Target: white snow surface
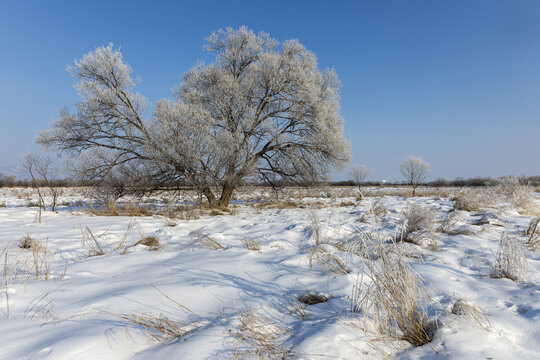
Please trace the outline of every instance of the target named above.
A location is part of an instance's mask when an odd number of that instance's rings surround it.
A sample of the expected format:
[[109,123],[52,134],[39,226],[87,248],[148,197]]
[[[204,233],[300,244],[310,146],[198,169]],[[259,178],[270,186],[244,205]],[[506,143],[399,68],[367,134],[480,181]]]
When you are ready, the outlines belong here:
[[[206,214],[195,220],[169,219],[163,216],[130,217],[124,216],[93,216],[88,211],[87,197],[80,189],[64,193],[57,212],[43,211],[41,224],[36,222],[37,207],[27,207],[33,192],[29,189],[16,192],[0,189],[0,243],[2,275],[0,302],[0,359],[229,359],[242,354],[256,358],[252,344],[240,341],[239,317],[252,309],[283,329],[275,341],[301,359],[384,359],[383,351],[401,359],[540,359],[540,254],[528,249],[528,279],[517,281],[491,278],[486,263],[495,253],[503,232],[526,241],[523,233],[532,218],[504,205],[478,213],[462,212],[462,226],[471,231],[465,235],[437,234],[438,249],[410,244],[388,244],[407,248],[413,268],[424,280],[434,300],[428,310],[431,317],[438,319],[438,328],[431,343],[416,348],[402,341],[393,341],[362,330],[362,314],[351,313],[350,298],[365,260],[357,255],[339,250],[331,243],[346,242],[361,231],[376,233],[387,242],[394,237],[401,211],[413,204],[428,206],[442,219],[452,209],[452,203],[448,198],[428,197],[409,198],[396,196],[368,197],[360,201],[344,198],[310,199],[319,204],[297,208],[258,208],[239,202],[232,214],[213,216]],[[149,335],[147,329],[122,318],[123,314],[161,315],[178,322],[202,321],[202,326],[183,337],[161,342]],[[336,274],[315,261],[310,265],[310,255],[317,238],[317,222],[320,242],[352,271],[347,274]],[[484,328],[471,319],[450,313],[449,308],[458,297],[482,309],[488,317],[491,326]],[[19,248],[19,239],[28,235],[46,247],[45,262],[41,259],[41,271],[49,274],[36,279],[33,250]],[[297,297],[308,291],[328,296],[329,302],[305,306],[306,319],[291,310],[298,306]],[[145,236],[155,236],[161,242],[161,249],[150,251],[144,246],[130,246]],[[388,211],[378,218],[368,212],[376,199],[381,199]],[[91,234],[100,242],[105,255],[89,256]],[[197,241],[208,236],[222,245],[224,250],[207,249]],[[260,251],[250,251],[242,244],[245,239],[255,240],[260,246]],[[497,220],[474,226],[474,220],[483,217]],[[128,247],[116,248],[122,238]]]

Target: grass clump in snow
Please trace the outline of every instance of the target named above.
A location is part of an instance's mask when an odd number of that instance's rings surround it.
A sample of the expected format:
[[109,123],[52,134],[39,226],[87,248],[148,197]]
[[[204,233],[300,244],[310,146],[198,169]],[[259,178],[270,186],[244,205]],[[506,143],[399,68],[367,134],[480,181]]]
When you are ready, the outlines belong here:
[[[237,326],[237,330],[234,335],[238,340],[233,353],[233,359],[271,359],[280,360],[291,359],[296,356],[291,347],[284,347],[281,341],[283,337],[289,330],[273,321],[256,310],[246,310],[238,316]],[[244,344],[247,348],[244,347],[240,348],[239,343]]]
[[528,237],[527,241],[527,245],[534,250],[536,250],[540,248],[540,217],[536,217],[538,218],[533,218],[529,223],[528,227],[525,232],[525,233]]
[[421,240],[428,238],[433,239],[437,221],[434,211],[424,206],[414,204],[401,213],[400,225],[398,227],[398,232],[396,237],[396,241],[411,242],[409,243],[420,244]]
[[297,297],[297,300],[301,303],[305,304],[306,305],[313,305],[326,302],[329,300],[327,296],[313,292],[309,290],[302,294]]
[[197,233],[196,231],[196,237],[194,241],[195,245],[196,245],[200,248],[210,250],[226,250],[227,248],[211,237],[209,235],[201,233],[199,230]]
[[450,313],[454,315],[462,316],[472,321],[482,328],[488,331],[492,329],[491,323],[487,314],[478,306],[470,304],[463,298],[458,298],[452,305],[449,310]]
[[309,248],[309,261],[310,269],[312,269],[315,262],[326,272],[330,272],[337,275],[342,275],[347,274],[351,271],[345,264],[337,255],[333,254],[327,249],[323,246],[320,245]]
[[173,320],[162,314],[157,316],[149,313],[114,314],[132,325],[136,325],[144,327],[149,335],[161,342],[169,342],[186,336],[191,334],[200,328],[208,325],[211,323],[205,319],[177,301],[173,299],[164,292],[151,284],[150,285],[167,299],[175,304],[189,314],[190,318],[185,321],[179,321]]
[[501,237],[497,251],[493,254],[494,258],[493,262],[488,262],[488,265],[491,269],[491,277],[496,278],[507,278],[513,281],[526,280],[528,265],[526,254],[526,250],[521,241],[517,238],[509,237],[507,232],[504,232]]
[[40,249],[43,245],[38,241],[34,239],[29,235],[26,235],[20,238],[18,245],[20,249]]
[[430,321],[426,307],[431,301],[430,295],[421,278],[412,269],[405,260],[403,255],[398,253],[393,256],[380,245],[378,260],[365,260],[365,269],[353,289],[351,300],[351,311],[360,312],[364,315],[364,330],[373,331],[391,339],[402,340],[406,341],[414,346],[421,346],[432,341],[435,332],[436,322]]
[[460,222],[462,222],[463,218],[460,212],[456,211],[452,211],[441,221],[436,231],[442,233],[449,235],[471,235],[475,233],[462,226],[460,226]]
[[130,203],[123,206],[117,206],[114,199],[108,199],[108,200],[105,206],[99,209],[95,209],[90,202],[90,213],[97,216],[152,216],[153,214],[151,210],[146,206],[140,206],[134,203]]
[[251,238],[245,238],[242,240],[242,244],[246,247],[245,248],[251,251],[260,252],[261,250],[260,246],[256,241]]
[[158,238],[154,236],[145,236],[134,244],[133,246],[136,246],[141,245],[146,246],[149,250],[154,251],[158,250],[161,246],[160,242]]

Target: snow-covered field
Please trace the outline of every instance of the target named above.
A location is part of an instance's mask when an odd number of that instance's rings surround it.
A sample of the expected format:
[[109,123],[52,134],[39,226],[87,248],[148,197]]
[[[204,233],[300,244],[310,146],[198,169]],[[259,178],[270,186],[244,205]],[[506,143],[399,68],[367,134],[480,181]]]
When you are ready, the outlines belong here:
[[[294,191],[281,196],[280,202],[260,206],[262,200],[273,198],[260,189],[246,190],[233,202],[231,214],[214,215],[203,210],[174,218],[161,215],[135,217],[123,216],[96,216],[90,213],[89,193],[84,189],[66,189],[59,200],[58,212],[44,211],[38,224],[37,208],[28,206],[36,201],[33,189],[0,189],[0,249],[2,270],[0,301],[0,359],[193,359],[264,358],[337,359],[380,358],[390,355],[405,359],[540,359],[540,254],[527,245],[525,232],[534,213],[522,214],[504,201],[478,212],[453,211],[453,202],[447,197],[369,196],[360,201],[354,198],[355,189],[321,189],[316,195]],[[352,310],[356,292],[362,296],[370,282],[368,264],[380,261],[371,251],[378,246],[391,256],[401,256],[417,272],[432,297],[424,302],[426,314],[436,325],[433,341],[419,347],[377,332],[367,325],[374,314]],[[528,268],[516,281],[491,276],[502,234],[526,250]],[[428,210],[433,218],[410,235],[413,242],[393,242],[403,233],[404,215],[412,209]],[[145,200],[155,213],[170,213],[171,205],[165,195]],[[158,250],[134,243],[146,237],[155,237],[160,243]],[[307,293],[329,301],[308,305],[297,300]],[[440,223],[452,213],[444,234]],[[29,249],[20,247],[21,239],[26,238]],[[185,203],[197,201],[194,194]],[[537,193],[534,206],[540,209]],[[469,304],[460,312],[459,304]]]

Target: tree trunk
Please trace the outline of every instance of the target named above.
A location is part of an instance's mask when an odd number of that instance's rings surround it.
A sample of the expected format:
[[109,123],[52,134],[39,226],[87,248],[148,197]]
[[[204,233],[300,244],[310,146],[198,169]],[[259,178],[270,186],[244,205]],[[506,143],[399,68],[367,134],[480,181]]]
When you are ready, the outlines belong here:
[[206,187],[202,189],[202,193],[207,199],[210,207],[213,208],[217,206],[217,200],[215,196],[209,187]]
[[229,183],[225,183],[223,187],[221,196],[219,202],[219,207],[222,208],[227,208],[233,193],[235,189],[235,186]]

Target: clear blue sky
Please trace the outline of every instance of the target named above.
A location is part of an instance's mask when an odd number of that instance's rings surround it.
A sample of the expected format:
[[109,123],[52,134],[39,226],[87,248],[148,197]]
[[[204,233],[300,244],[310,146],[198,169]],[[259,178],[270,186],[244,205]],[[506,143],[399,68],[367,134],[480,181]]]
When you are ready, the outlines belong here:
[[352,140],[353,162],[365,164],[372,169],[371,179],[400,180],[399,165],[409,155],[415,155],[432,164],[430,178],[441,176],[451,179],[460,176],[540,175],[540,1],[459,1],[455,0],[393,1],[199,1],[50,1],[1,0],[0,5],[0,172],[16,173],[20,155],[28,151],[41,151],[32,141],[39,131],[48,127],[61,109],[78,101],[72,78],[64,69],[90,50],[110,42],[120,47],[126,61],[143,80],[138,90],[152,101],[171,96],[183,73],[200,60],[212,60],[201,48],[207,35],[220,28],[246,25],[255,31],[264,31],[280,41],[295,37],[318,56],[320,67],[334,67],[343,83],[341,103],[346,135]]

